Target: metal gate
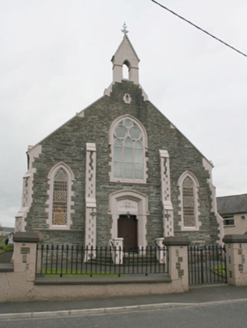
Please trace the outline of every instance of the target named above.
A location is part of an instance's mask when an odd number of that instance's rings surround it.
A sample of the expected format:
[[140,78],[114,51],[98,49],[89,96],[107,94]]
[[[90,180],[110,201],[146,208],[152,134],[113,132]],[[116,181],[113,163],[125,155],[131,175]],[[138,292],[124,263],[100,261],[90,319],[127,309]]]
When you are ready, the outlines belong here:
[[227,283],[226,257],[225,248],[220,245],[211,245],[207,246],[202,246],[194,247],[192,246],[188,247],[188,260],[189,282],[190,285],[199,284],[226,283]]

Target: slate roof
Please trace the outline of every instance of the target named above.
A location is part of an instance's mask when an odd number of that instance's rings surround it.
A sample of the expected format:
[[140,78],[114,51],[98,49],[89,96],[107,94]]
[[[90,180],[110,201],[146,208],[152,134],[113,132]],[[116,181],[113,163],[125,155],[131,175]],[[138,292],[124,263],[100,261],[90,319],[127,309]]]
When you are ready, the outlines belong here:
[[13,232],[14,233],[15,228],[6,227],[2,227],[2,230],[0,230],[0,235],[7,235],[8,233],[8,235]]
[[230,214],[243,213],[247,213],[247,194],[243,194],[241,195],[235,195],[231,196],[217,197],[217,205],[218,213],[221,214]]

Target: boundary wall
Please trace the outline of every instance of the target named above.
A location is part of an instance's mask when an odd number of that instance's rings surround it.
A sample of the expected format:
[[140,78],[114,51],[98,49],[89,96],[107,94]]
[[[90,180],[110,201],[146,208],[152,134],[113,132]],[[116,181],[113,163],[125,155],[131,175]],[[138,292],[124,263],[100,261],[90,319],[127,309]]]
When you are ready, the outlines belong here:
[[41,301],[75,300],[102,297],[132,296],[154,294],[159,294],[180,293],[188,291],[189,287],[188,282],[188,249],[189,242],[186,237],[169,237],[165,238],[164,245],[169,246],[169,271],[170,275],[159,275],[144,277],[139,277],[105,278],[99,279],[93,278],[57,278],[53,279],[47,278],[37,279],[35,275],[36,267],[37,244],[40,240],[38,233],[18,232],[14,236],[13,270],[0,270],[0,302]]

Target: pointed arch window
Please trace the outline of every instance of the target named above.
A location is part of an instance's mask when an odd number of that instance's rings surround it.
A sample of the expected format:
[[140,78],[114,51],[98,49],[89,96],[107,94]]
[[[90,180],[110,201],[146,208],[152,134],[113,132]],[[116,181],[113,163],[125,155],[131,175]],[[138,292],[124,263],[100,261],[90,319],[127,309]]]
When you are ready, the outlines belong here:
[[72,188],[74,177],[73,173],[69,167],[65,164],[61,162],[57,164],[53,167],[49,173],[48,178],[48,183],[50,187],[48,191],[48,200],[46,203],[48,206],[48,218],[47,223],[50,229],[69,229],[71,224],[72,224],[71,215],[74,211],[71,207],[74,203],[71,198],[74,194]]
[[180,194],[179,198],[181,202],[181,222],[178,224],[181,226],[181,230],[199,230],[200,223],[198,218],[199,216],[199,209],[198,194],[199,184],[195,176],[191,172],[185,171],[180,177],[178,183]]
[[183,221],[184,227],[195,227],[195,204],[194,197],[195,199],[194,190],[194,185],[193,181],[190,176],[188,176],[184,179],[182,187],[183,193]]
[[57,225],[66,225],[67,223],[67,214],[68,192],[68,176],[66,172],[63,168],[59,168],[61,169],[58,169],[54,177],[53,188],[53,199],[52,220],[52,224]]
[[129,117],[124,117],[113,124],[110,133],[111,133],[112,151],[113,158],[112,169],[112,180],[117,181],[133,181],[140,182],[146,180],[145,173],[145,164],[146,134],[143,128],[140,123]]

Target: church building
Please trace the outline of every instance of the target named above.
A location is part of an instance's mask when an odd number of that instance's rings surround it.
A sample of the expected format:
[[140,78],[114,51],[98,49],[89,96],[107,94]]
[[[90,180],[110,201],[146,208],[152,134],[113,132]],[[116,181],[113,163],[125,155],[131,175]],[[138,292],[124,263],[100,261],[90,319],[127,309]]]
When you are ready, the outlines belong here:
[[[221,224],[216,205],[215,189],[212,183],[212,164],[193,145],[150,101],[139,83],[139,59],[124,29],[124,38],[112,58],[113,72],[113,80],[110,86],[104,91],[104,95],[82,111],[35,146],[29,147],[27,152],[28,162],[28,172],[24,175],[23,186],[22,206],[16,217],[16,231],[39,231],[43,234],[45,243],[57,243],[80,244],[90,247],[109,245],[109,241],[122,236],[124,245],[128,249],[153,245],[157,239],[169,236],[188,236],[192,244],[212,244],[221,240]],[[123,79],[123,65],[128,67],[129,79]]]

